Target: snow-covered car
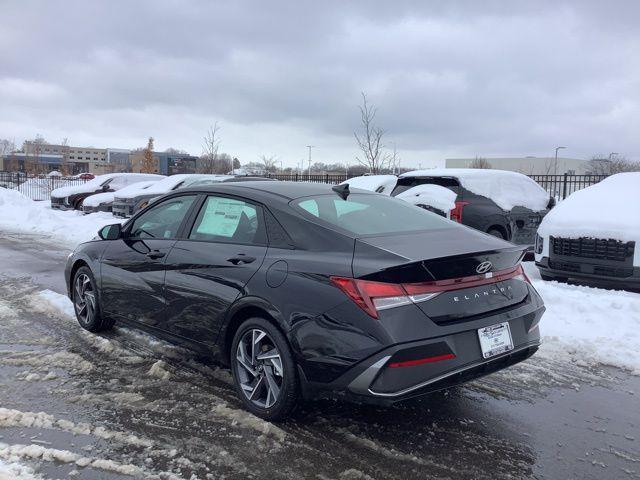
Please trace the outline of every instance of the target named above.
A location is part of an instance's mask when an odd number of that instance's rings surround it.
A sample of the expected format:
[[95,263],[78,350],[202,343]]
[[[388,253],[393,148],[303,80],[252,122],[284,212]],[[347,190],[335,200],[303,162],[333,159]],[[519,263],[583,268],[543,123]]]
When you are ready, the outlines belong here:
[[83,172],[78,174],[73,177],[74,178],[85,180],[91,180],[95,178],[95,175],[91,173],[85,172]]
[[606,284],[615,284],[625,287],[640,287],[640,172],[616,174],[607,178],[599,183],[573,193],[545,217],[538,230],[535,249],[535,261],[543,279],[565,281],[570,278],[595,281]]
[[114,199],[112,207],[113,216],[124,218],[130,217],[135,213],[148,205],[151,200],[177,189],[186,187],[197,181],[203,180],[220,181],[232,177],[228,175],[202,174],[178,174],[163,178],[145,191],[123,195],[117,194]]
[[[106,212],[111,212],[114,199],[116,192],[105,192],[103,193],[99,193],[86,198],[83,202],[82,209],[85,214],[101,211]],[[135,183],[117,191],[119,195],[136,195],[142,193],[151,186],[158,182],[158,180],[149,180]]]
[[[384,175],[357,177],[344,182],[356,188],[363,188],[410,200],[415,204],[447,216],[455,221],[517,244],[533,246],[537,229],[541,221],[555,202],[543,188],[530,178],[522,174],[514,172],[488,169],[465,169],[443,168],[408,172],[396,177],[392,175]],[[421,194],[420,189],[427,185],[444,187],[440,190],[434,189]],[[444,188],[455,194],[454,203],[450,203],[451,196],[444,193]],[[447,213],[442,208],[453,205]],[[440,202],[440,207],[436,206],[436,202]]]
[[94,194],[115,191],[119,190],[130,185],[141,181],[154,180],[158,180],[166,177],[154,174],[128,173],[113,173],[98,176],[81,185],[69,186],[58,188],[51,192],[51,207],[55,209],[81,209],[84,199]]
[[47,175],[47,177],[61,177],[63,176],[61,172],[54,170],[52,171],[50,171]]

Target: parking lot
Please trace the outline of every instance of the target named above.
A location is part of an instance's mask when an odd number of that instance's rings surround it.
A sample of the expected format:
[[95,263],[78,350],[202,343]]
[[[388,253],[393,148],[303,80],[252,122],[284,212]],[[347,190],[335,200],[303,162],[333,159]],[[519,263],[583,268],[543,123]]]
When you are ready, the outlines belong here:
[[61,272],[68,250],[35,237],[5,234],[0,241],[0,255],[5,261],[0,284],[0,309],[3,325],[0,335],[0,460],[29,466],[46,478],[120,479],[127,478],[316,478],[366,479],[371,478],[640,478],[640,428],[637,410],[640,378],[619,369],[556,354],[557,344],[550,340],[535,357],[512,368],[467,385],[390,408],[378,408],[326,401],[308,403],[296,411],[292,419],[279,425],[269,424],[245,412],[233,391],[229,374],[203,359],[120,325],[110,333],[98,336],[79,330],[65,296]]

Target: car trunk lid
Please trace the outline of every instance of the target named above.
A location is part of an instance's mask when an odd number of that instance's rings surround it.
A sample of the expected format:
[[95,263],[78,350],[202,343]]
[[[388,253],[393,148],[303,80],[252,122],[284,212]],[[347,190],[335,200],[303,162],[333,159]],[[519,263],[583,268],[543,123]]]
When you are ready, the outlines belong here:
[[525,300],[528,292],[520,265],[525,250],[502,240],[465,228],[463,232],[456,228],[404,234],[357,238],[355,242],[353,265],[354,277],[366,281],[402,285],[407,294],[422,312],[438,323],[446,323],[483,315],[499,310],[511,308]]

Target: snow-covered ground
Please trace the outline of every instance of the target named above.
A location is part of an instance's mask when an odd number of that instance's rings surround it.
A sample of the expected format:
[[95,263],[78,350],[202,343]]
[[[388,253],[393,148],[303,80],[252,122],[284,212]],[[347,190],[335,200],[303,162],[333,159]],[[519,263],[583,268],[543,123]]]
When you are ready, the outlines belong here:
[[51,209],[49,202],[35,202],[15,190],[0,188],[0,230],[13,233],[40,234],[47,239],[66,246],[72,249],[78,244],[91,239],[96,236],[99,229],[105,225],[122,222],[110,213],[100,212],[89,215],[85,215],[78,211],[61,211]]
[[540,327],[544,342],[541,353],[567,359],[583,365],[605,364],[622,368],[636,375],[640,375],[640,357],[637,353],[640,349],[640,294],[631,292],[611,290],[541,280],[539,273],[533,262],[525,262],[525,271],[544,300],[547,310],[542,319]]

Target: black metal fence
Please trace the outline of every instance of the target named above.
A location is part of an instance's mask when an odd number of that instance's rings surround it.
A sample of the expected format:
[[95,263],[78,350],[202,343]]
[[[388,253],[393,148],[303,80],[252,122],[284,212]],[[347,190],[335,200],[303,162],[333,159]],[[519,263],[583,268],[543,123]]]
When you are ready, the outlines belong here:
[[357,176],[358,175],[334,174],[300,174],[297,173],[293,174],[266,174],[265,177],[272,178],[283,181],[308,182],[317,183],[338,184],[350,178]]
[[595,184],[605,179],[608,175],[575,175],[564,174],[560,175],[530,175],[530,177],[540,185],[555,198],[559,200],[564,199],[574,192]]
[[[551,195],[559,200],[564,199],[569,195],[576,191],[597,183],[607,177],[607,175],[575,175],[563,174],[561,175],[530,175],[529,177],[538,183]],[[293,181],[334,184],[338,184],[356,175],[336,174],[266,174],[267,177],[285,181]]]
[[0,188],[6,188],[16,190],[33,200],[46,201],[50,200],[51,192],[59,187],[82,185],[88,180],[73,177],[69,177],[38,175],[28,175],[23,172],[0,172]]

